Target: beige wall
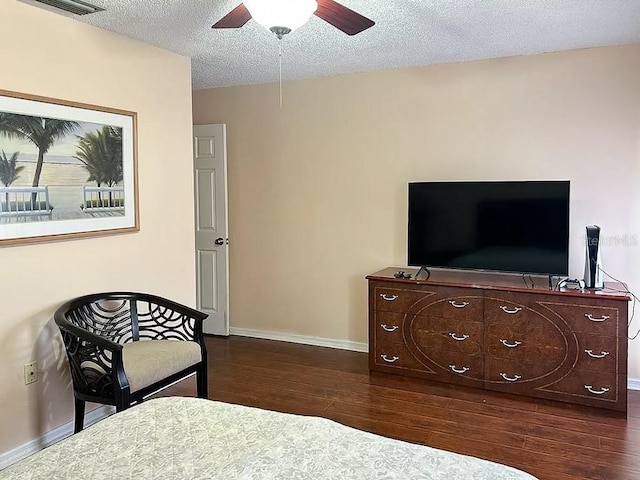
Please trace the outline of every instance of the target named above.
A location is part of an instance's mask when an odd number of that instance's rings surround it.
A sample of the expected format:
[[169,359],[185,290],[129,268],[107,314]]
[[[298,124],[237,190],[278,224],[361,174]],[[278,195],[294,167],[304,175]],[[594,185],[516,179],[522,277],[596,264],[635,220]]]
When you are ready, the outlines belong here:
[[[85,293],[118,289],[154,292],[191,305],[195,304],[191,131],[191,84],[189,59],[108,33],[68,18],[23,4],[4,0],[0,2],[0,59],[0,89],[23,92],[138,112],[139,199],[141,230],[137,233],[79,240],[0,248],[1,279],[0,284],[0,406],[0,454],[42,435],[72,418],[72,399],[66,361],[61,351],[59,334],[52,324],[52,312],[63,300]],[[42,372],[39,383],[24,386],[22,365],[33,360],[39,361]]]
[[[367,340],[366,274],[385,266],[406,264],[406,190],[408,181],[566,179],[572,181],[570,274],[581,278],[584,261],[583,233],[585,224],[598,223],[610,244],[603,249],[604,268],[640,293],[640,86],[640,44],[627,46],[406,69],[284,83],[284,109],[278,108],[278,88],[275,84],[195,91],[194,96],[194,123],[228,123],[231,326],[235,327],[363,342]],[[631,343],[630,375],[640,379],[640,340]],[[639,317],[631,325],[634,332],[640,328]]]

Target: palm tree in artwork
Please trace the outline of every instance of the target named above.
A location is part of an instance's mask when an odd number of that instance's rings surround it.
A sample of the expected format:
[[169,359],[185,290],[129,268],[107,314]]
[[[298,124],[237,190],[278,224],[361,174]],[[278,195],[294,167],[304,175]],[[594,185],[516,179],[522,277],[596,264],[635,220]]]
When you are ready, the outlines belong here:
[[[17,159],[19,155],[19,152],[14,152],[9,159],[3,149],[0,155],[0,181],[5,187],[9,187],[19,176],[19,174],[24,168],[24,166],[16,166]],[[6,211],[10,211],[10,197],[8,192],[5,192],[5,205]]]
[[16,166],[18,155],[19,157],[19,152],[14,152],[9,159],[3,149],[0,154],[0,181],[5,187],[9,187],[11,183],[13,183],[19,177],[19,173],[24,169],[24,166]]
[[[104,184],[109,187],[112,187],[123,180],[122,130],[121,128],[105,125],[99,130],[87,134],[79,138],[76,155],[75,158],[82,162],[89,173],[88,181],[95,181],[99,187]],[[110,207],[112,199],[110,192],[109,205]],[[102,201],[100,194],[99,201]]]
[[[22,139],[27,140],[35,145],[38,151],[38,157],[32,185],[34,187],[38,187],[44,161],[44,156],[49,150],[54,145],[55,141],[71,133],[79,126],[79,122],[17,114],[4,112],[0,112],[0,134],[10,139]],[[32,193],[32,203],[36,203],[37,193]]]

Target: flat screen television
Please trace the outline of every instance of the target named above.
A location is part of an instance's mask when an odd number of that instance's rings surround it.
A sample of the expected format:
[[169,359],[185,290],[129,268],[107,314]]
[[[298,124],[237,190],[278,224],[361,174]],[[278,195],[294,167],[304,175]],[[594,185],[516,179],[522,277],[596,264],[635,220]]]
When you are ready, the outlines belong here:
[[451,268],[566,276],[568,272],[569,220],[569,181],[519,181],[481,182],[472,181],[468,182],[417,182],[408,184],[408,265],[415,266]]

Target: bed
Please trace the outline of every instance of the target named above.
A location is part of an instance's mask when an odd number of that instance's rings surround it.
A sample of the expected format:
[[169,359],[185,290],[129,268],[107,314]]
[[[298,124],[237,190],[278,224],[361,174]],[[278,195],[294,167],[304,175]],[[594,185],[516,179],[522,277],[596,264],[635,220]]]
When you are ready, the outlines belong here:
[[148,401],[112,416],[1,471],[1,480],[150,479],[284,479],[417,479],[532,480],[536,478],[514,468],[471,457],[387,438],[351,428],[327,419],[289,414],[196,398],[166,397]]

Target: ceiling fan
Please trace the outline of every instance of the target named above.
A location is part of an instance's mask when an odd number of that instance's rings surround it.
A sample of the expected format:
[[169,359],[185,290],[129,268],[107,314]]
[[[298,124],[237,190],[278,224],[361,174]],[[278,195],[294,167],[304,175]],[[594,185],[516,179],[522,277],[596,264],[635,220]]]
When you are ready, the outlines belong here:
[[245,0],[241,4],[213,25],[212,28],[239,28],[243,26],[252,18],[272,32],[280,39],[286,34],[305,24],[313,14],[342,31],[348,35],[355,35],[373,26],[375,22],[333,0]]

